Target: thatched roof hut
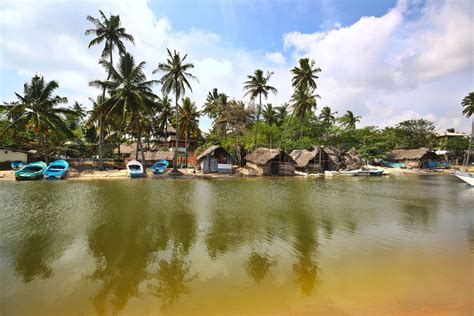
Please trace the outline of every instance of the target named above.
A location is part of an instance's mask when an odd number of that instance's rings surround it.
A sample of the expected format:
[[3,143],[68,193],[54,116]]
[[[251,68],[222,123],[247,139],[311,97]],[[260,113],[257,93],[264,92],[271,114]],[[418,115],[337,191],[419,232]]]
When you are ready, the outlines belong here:
[[214,172],[223,173],[232,173],[232,160],[231,155],[221,146],[215,145],[208,148],[196,157],[198,169],[204,173],[216,173]]
[[353,170],[361,168],[364,164],[363,160],[362,159],[359,155],[359,154],[354,147],[342,155],[342,164],[344,165],[344,169],[347,170]]
[[261,147],[256,149],[245,157],[247,167],[255,170],[258,175],[272,175],[289,176],[294,175],[295,167],[296,162],[294,161],[292,157],[282,150],[278,149],[270,149]]
[[393,161],[405,163],[408,167],[427,168],[431,168],[434,162],[440,159],[437,154],[433,151],[428,148],[424,148],[412,149],[400,149],[394,150],[388,155],[388,159]]
[[309,173],[313,173],[324,172],[324,170],[319,161],[320,156],[319,154],[320,150],[317,148],[313,150],[293,150],[290,155],[296,163],[295,168],[298,170]]

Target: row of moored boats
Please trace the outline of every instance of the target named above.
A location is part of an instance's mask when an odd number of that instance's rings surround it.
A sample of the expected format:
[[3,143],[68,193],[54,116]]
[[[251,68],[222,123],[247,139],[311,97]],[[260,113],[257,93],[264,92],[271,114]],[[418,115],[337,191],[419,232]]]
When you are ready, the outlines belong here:
[[[42,161],[38,161],[27,164],[23,162],[16,161],[11,164],[12,169],[15,170],[15,176],[16,180],[31,180],[46,179],[50,180],[59,179],[64,179],[69,171],[69,163],[64,160],[57,160],[47,164]],[[143,177],[145,173],[145,169],[141,163],[135,160],[130,160],[126,166],[128,174],[131,178],[136,178]],[[169,162],[165,160],[159,160],[150,168],[154,174],[163,174],[169,165]]]

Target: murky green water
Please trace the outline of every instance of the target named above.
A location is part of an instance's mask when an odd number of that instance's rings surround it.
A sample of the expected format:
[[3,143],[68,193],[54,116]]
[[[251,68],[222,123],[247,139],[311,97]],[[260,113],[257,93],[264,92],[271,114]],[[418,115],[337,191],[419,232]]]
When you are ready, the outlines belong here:
[[0,186],[0,315],[15,315],[161,314],[233,314],[412,315],[417,314],[468,315],[473,313],[474,191],[452,176],[428,175],[374,178],[352,178],[325,180],[276,179],[194,180],[156,180],[2,182]]

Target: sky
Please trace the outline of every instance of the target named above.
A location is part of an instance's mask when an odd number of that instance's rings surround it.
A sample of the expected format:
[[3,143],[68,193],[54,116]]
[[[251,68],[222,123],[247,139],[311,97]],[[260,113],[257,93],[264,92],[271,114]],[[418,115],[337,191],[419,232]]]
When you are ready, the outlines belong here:
[[[87,85],[89,81],[106,78],[106,73],[98,63],[102,47],[87,48],[92,37],[84,36],[84,31],[92,26],[86,19],[87,14],[98,18],[100,9],[107,14],[119,14],[123,25],[135,39],[135,45],[126,45],[137,61],[146,61],[146,76],[158,80],[160,75],[151,73],[166,57],[166,48],[175,49],[187,56],[195,66],[193,73],[199,80],[192,83],[193,91],[186,94],[201,108],[208,92],[215,88],[235,99],[244,100],[242,86],[247,76],[259,68],[274,73],[269,83],[279,91],[263,102],[276,106],[289,101],[292,92],[290,71],[302,57],[311,57],[322,70],[318,82],[318,111],[325,106],[329,106],[341,115],[350,110],[362,117],[361,126],[376,125],[382,127],[395,124],[403,120],[423,118],[434,121],[438,130],[449,128],[467,132],[470,128],[470,121],[462,116],[460,103],[463,97],[474,90],[474,1],[468,0],[196,0],[123,0],[86,1],[72,0],[1,0],[0,5],[0,101],[14,101],[14,92],[22,92],[24,83],[36,74],[44,75],[46,80],[57,80],[60,86],[56,93],[68,97],[70,105],[76,100],[91,109],[90,97],[94,98],[101,92]],[[208,131],[212,122],[204,116],[200,121],[201,128]],[[160,86],[156,86],[155,91],[160,94]]]

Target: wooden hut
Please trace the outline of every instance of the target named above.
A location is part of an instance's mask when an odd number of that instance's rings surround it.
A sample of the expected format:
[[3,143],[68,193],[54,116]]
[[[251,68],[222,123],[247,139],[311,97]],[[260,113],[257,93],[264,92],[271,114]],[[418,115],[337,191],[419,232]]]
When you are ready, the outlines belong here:
[[320,173],[325,171],[321,166],[319,159],[319,150],[311,150],[313,151],[305,150],[293,150],[290,155],[296,163],[295,166],[296,170],[308,173]]
[[439,160],[439,156],[433,151],[427,148],[420,148],[418,149],[401,149],[393,150],[388,156],[388,160],[404,163],[407,167],[414,168],[432,168],[436,165],[436,161]]
[[341,153],[337,148],[330,146],[309,146],[308,151],[314,152],[315,156],[315,160],[320,167],[324,171],[337,171],[342,168]]
[[286,153],[282,150],[276,149],[261,148],[257,148],[252,152],[245,157],[246,162],[246,166],[251,169],[255,170],[257,175],[285,176],[293,176],[295,172],[295,162],[291,156]]
[[232,159],[230,155],[222,146],[215,145],[208,148],[196,157],[198,169],[204,174],[211,173],[232,173]]
[[348,151],[342,154],[342,164],[345,170],[355,170],[361,168],[364,164],[364,162],[354,147]]

